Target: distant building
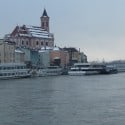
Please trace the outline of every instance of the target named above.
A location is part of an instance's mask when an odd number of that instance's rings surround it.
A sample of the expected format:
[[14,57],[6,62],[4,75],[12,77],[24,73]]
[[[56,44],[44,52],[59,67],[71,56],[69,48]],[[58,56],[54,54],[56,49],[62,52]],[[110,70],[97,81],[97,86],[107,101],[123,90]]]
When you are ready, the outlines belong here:
[[82,51],[81,53],[79,49],[79,52],[76,48],[72,47],[67,47],[69,48],[66,47],[62,49],[66,51],[67,51],[69,56],[69,64],[67,65],[71,65],[70,66],[74,64],[74,63],[83,62],[87,62],[87,57]]
[[7,40],[12,41],[16,43],[16,47],[24,47],[32,49],[37,49],[37,50],[41,48],[42,47],[47,47],[45,46],[52,47],[54,46],[54,36],[53,34],[49,32],[50,27],[49,26],[49,18],[47,14],[46,9],[44,9],[43,13],[40,19],[41,19],[41,26],[32,26],[28,25],[16,26],[14,29],[11,34],[5,35],[5,40]]
[[15,43],[10,41],[8,41],[0,40],[1,41],[0,44],[0,63],[11,63],[15,62]]
[[0,39],[0,43],[4,42],[3,41],[3,39]]
[[87,57],[83,52],[79,52],[79,61],[77,62],[85,63],[89,61],[87,61]]

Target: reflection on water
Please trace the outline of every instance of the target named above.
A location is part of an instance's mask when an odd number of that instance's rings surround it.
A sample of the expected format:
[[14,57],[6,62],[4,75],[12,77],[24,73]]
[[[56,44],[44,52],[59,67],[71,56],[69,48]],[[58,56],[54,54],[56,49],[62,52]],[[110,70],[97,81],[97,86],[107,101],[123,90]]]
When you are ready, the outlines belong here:
[[112,125],[125,125],[125,78],[124,80],[125,74],[116,74],[112,75],[106,75],[84,76],[70,76],[48,77],[43,77],[27,79],[9,80],[1,80],[0,83],[0,125]]

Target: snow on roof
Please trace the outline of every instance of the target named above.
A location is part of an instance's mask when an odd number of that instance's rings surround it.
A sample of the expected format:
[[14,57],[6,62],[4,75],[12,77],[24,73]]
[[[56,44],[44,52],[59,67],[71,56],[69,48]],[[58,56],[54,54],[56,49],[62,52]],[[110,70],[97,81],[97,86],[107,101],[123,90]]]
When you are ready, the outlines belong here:
[[39,50],[38,52],[40,53],[45,52],[47,51],[45,50]]
[[52,38],[52,35],[51,34],[40,27],[34,26],[26,26],[27,29],[30,34],[34,37],[39,37],[42,38],[40,37],[45,38]]
[[54,49],[51,47],[45,46],[47,47],[43,47],[38,51],[40,52],[44,52]]
[[53,59],[60,59],[60,57],[56,57]]
[[58,51],[61,49],[58,47],[54,47],[53,50]]
[[42,47],[41,50],[52,50],[52,47],[51,47],[45,46],[47,47]]
[[49,39],[53,38],[53,35],[50,33],[46,31],[40,27],[36,26],[33,26],[25,25],[25,29],[22,28],[20,26],[20,30],[21,32],[22,30],[23,29],[25,31],[27,31],[27,33],[22,33],[20,32],[20,37],[21,36],[33,37],[44,38],[51,38]]
[[16,49],[15,52],[18,53],[24,53],[24,52],[18,49]]
[[29,37],[31,35],[27,34],[24,34],[20,33],[20,36],[24,36]]

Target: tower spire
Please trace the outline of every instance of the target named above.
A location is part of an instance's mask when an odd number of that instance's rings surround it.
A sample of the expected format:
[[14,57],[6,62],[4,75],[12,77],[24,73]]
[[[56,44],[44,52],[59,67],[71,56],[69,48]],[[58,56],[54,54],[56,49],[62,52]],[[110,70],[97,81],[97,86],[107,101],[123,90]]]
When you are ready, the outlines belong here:
[[44,16],[48,17],[47,13],[45,8],[44,7],[43,15],[41,16],[45,17]]
[[41,28],[49,32],[49,17],[45,8],[44,7],[43,15],[42,13],[41,20]]

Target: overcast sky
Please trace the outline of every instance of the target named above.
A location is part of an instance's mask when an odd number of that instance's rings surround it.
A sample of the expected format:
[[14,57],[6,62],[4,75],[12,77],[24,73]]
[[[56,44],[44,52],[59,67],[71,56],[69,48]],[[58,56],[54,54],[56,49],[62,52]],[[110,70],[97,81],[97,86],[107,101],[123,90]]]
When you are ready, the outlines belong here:
[[55,45],[62,47],[75,47],[80,50],[84,52],[87,56],[89,61],[95,60],[96,61],[102,61],[103,59],[107,61],[121,59],[125,59],[125,0],[0,0],[0,36],[1,38],[6,34],[10,33],[14,29],[16,25],[21,25],[25,24],[30,25],[40,26],[40,17],[42,14],[44,7],[45,7],[50,18],[50,30],[55,36]]

